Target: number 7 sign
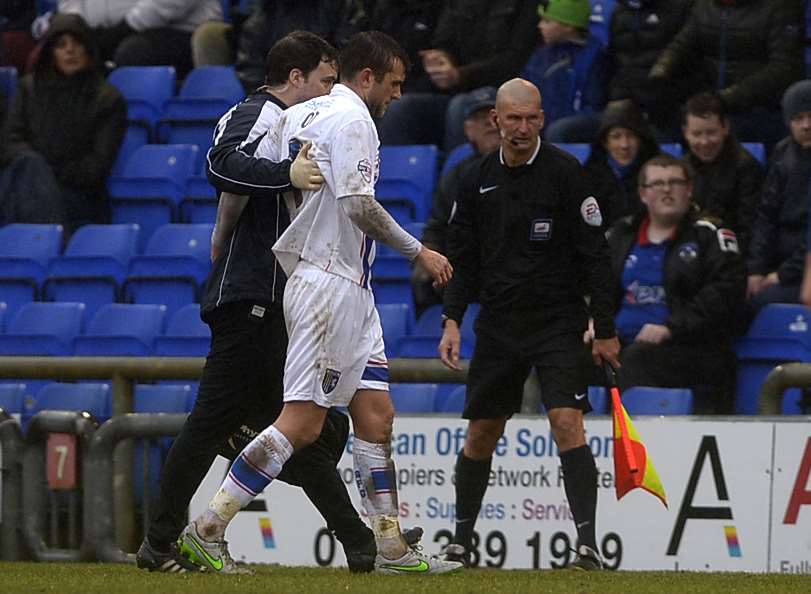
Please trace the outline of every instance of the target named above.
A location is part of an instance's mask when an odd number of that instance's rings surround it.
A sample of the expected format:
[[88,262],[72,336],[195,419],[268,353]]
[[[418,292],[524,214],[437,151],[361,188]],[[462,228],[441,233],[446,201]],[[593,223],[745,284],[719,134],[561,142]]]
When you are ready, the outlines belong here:
[[72,434],[58,433],[52,433],[48,435],[46,450],[47,477],[49,489],[54,490],[72,490],[77,488],[77,436]]

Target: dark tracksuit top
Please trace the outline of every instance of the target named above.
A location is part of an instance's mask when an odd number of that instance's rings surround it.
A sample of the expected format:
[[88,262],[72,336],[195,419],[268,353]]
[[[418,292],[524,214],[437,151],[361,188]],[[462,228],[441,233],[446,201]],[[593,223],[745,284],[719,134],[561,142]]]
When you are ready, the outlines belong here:
[[207,280],[201,305],[201,312],[204,317],[220,305],[237,301],[258,301],[264,303],[282,300],[286,278],[270,249],[289,224],[289,215],[280,193],[292,189],[289,177],[291,160],[277,162],[253,156],[266,131],[274,126],[287,106],[270,93],[257,91],[222,117],[215,130],[213,147],[208,151],[206,170],[209,181],[220,192],[229,192],[250,197],[230,239],[215,262]]
[[[548,143],[541,142],[536,153],[527,164],[512,169],[504,164],[501,150],[486,156],[466,175],[451,224],[448,249],[455,273],[444,294],[444,315],[460,323],[468,302],[481,302],[480,322],[519,332],[534,328],[548,336],[564,332],[582,332],[586,327],[588,312],[594,320],[596,337],[601,339],[614,337],[611,257],[604,235],[597,201],[589,193],[582,167],[575,158]],[[585,295],[591,296],[589,308],[585,304]]]

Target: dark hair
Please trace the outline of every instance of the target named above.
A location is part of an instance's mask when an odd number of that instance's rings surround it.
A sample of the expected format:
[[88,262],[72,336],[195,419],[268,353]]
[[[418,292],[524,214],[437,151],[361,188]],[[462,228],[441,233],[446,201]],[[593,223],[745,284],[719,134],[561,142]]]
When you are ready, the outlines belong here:
[[270,86],[282,85],[287,81],[291,70],[299,68],[306,76],[320,65],[322,61],[338,63],[338,51],[316,34],[305,31],[293,31],[275,43],[268,52],[266,58],[266,72],[265,83]]
[[703,118],[707,118],[716,115],[722,123],[727,117],[727,112],[723,101],[718,95],[705,92],[694,95],[688,99],[683,110],[683,123],[686,124],[688,115]]
[[410,68],[410,62],[407,54],[400,44],[387,34],[377,31],[370,31],[357,34],[350,39],[342,50],[340,55],[341,75],[342,80],[349,80],[366,68],[370,68],[377,82],[381,82],[386,74],[392,71],[398,59],[402,64],[407,72]]
[[638,183],[639,187],[643,187],[647,182],[647,169],[652,166],[665,167],[677,167],[681,168],[688,183],[691,179],[691,174],[690,169],[687,163],[667,153],[660,153],[645,162],[640,168],[638,176]]

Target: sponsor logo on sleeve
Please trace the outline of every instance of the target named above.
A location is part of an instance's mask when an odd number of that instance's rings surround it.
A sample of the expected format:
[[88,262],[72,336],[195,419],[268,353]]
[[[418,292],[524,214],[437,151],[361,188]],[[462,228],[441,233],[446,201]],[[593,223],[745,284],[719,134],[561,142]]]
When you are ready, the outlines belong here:
[[593,196],[588,196],[581,204],[580,210],[583,219],[586,224],[597,227],[601,226],[603,221],[602,215],[598,204],[596,200]]
[[717,233],[720,249],[725,252],[740,253],[736,235],[731,229],[719,229]]
[[369,160],[364,158],[359,161],[357,165],[357,169],[366,183],[371,183],[372,179],[372,166]]

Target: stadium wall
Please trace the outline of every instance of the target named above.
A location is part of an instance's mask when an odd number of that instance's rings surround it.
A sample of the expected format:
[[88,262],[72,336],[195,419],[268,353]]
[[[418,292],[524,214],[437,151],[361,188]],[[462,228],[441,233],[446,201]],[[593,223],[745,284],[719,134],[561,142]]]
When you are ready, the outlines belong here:
[[[686,417],[640,417],[634,422],[662,479],[670,504],[667,510],[659,500],[638,488],[617,502],[614,491],[613,450],[610,418],[597,418],[587,423],[587,439],[597,461],[599,495],[597,529],[600,546],[609,567],[630,570],[680,570],[811,573],[811,418],[708,420]],[[477,561],[482,566],[512,568],[547,568],[565,565],[574,545],[575,530],[565,496],[558,457],[545,418],[517,417],[510,421],[493,460],[490,484],[477,525]],[[425,528],[423,543],[428,552],[434,552],[447,542],[453,529],[454,500],[453,471],[456,453],[464,441],[465,423],[458,419],[398,415],[395,424],[394,448],[400,488],[401,525]],[[226,535],[235,558],[251,562],[296,565],[340,565],[345,562],[340,546],[325,529],[323,521],[300,490],[277,482],[236,518]],[[224,459],[215,464],[192,502],[191,514],[199,512],[217,488],[226,468]],[[353,485],[351,440],[338,468],[357,507],[360,503]]]

